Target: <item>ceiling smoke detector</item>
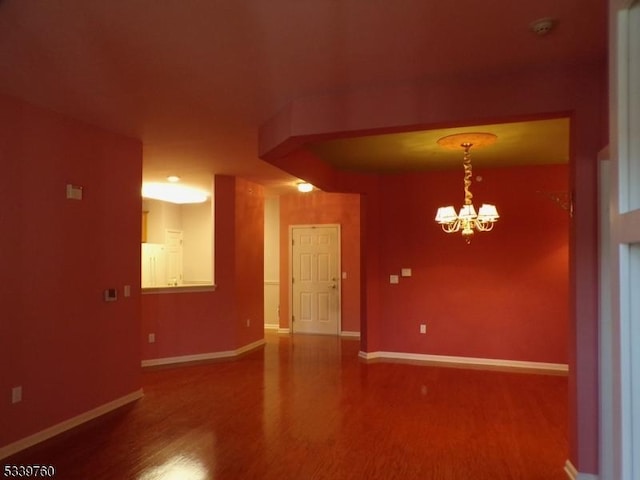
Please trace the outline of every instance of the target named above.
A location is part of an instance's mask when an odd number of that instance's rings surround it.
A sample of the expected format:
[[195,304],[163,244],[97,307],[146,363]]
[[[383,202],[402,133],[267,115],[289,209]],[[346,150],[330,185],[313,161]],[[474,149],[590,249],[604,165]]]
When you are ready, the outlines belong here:
[[555,24],[555,20],[548,18],[544,18],[535,21],[530,24],[530,29],[539,36],[543,36],[549,33],[553,28]]

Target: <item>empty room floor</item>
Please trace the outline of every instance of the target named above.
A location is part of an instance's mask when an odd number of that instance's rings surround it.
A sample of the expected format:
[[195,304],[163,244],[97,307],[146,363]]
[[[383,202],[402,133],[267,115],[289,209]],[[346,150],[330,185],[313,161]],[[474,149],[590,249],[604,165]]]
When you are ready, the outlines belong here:
[[566,480],[563,465],[568,456],[567,425],[567,377],[393,363],[366,363],[358,358],[359,340],[322,336],[291,336],[266,333],[267,346],[234,360],[144,370],[143,378],[144,397],[137,402],[2,461],[2,466],[9,464],[43,464],[56,466],[58,480],[116,479],[157,480],[295,479],[440,480]]

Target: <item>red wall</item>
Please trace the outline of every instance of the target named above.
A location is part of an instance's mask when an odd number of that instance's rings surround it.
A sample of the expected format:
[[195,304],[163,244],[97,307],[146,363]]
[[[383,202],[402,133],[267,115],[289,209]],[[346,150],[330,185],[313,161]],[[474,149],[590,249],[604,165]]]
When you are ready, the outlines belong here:
[[[367,186],[367,194],[362,196],[363,208],[367,213],[366,243],[368,276],[366,285],[368,306],[367,351],[387,351],[558,363],[569,363],[569,213],[542,192],[564,193],[566,202],[569,189],[569,165],[490,169],[482,172],[484,182],[472,186],[478,208],[482,201],[497,204],[502,217],[492,233],[476,234],[470,246],[458,235],[446,235],[434,221],[436,209],[446,203],[459,207],[463,200],[462,171],[380,176],[375,187]],[[288,229],[291,224],[347,223],[360,228],[360,202],[351,201],[354,195],[317,192],[311,195],[289,195],[281,197],[281,327],[288,327],[290,318],[288,281],[289,257]],[[360,314],[360,306],[353,303],[360,298],[359,284],[343,281],[343,307],[359,314],[356,318],[343,311],[343,330],[349,330]],[[389,274],[400,274],[401,268],[412,268],[412,278],[401,278],[399,285],[389,284]],[[343,239],[359,246],[360,236],[351,228],[343,228]],[[343,252],[343,262],[353,262],[359,251]],[[427,335],[419,334],[419,326],[427,323]],[[348,266],[351,272],[360,268],[359,262]]]
[[315,191],[307,194],[296,193],[280,196],[280,328],[286,328],[290,326],[289,274],[290,248],[289,227],[293,225],[332,224],[341,224],[341,271],[347,273],[347,278],[341,280],[341,331],[360,332],[360,273],[361,268],[360,253],[360,196],[353,194],[338,194]]
[[[4,96],[0,96],[0,162],[4,171],[0,179],[0,256],[5,279],[0,294],[2,313],[0,320],[0,446],[8,444],[108,402],[134,392],[140,388],[140,355],[138,339],[140,305],[138,300],[140,280],[140,229],[142,148],[138,141],[116,135]],[[65,186],[68,182],[84,187],[82,201],[65,199]],[[23,386],[23,401],[13,405],[9,402],[11,387]],[[107,303],[102,300],[105,288],[118,288],[118,302]],[[123,298],[123,285],[132,285],[132,297]]]
[[[433,220],[438,206],[453,204],[457,208],[463,202],[462,171],[385,176],[381,181],[379,221],[386,227],[380,231],[377,250],[380,259],[379,286],[379,331],[369,342],[369,351],[387,351],[560,363],[567,363],[569,310],[568,293],[569,284],[568,255],[569,213],[540,192],[568,192],[568,165],[490,169],[482,170],[483,182],[471,185],[477,209],[482,202],[496,203],[502,217],[492,232],[476,233],[471,243],[467,245],[460,234],[445,234]],[[412,268],[412,277],[401,277],[398,285],[389,284],[389,274],[400,275],[402,268]],[[427,335],[419,334],[419,326],[422,322],[427,325]]]
[[[262,186],[229,176],[216,176],[214,192],[215,291],[142,295],[142,326],[140,337],[143,359],[147,360],[234,350],[263,338],[263,221],[264,199]],[[150,345],[146,339],[149,333],[156,333],[156,342]],[[251,324],[247,328],[247,318]]]

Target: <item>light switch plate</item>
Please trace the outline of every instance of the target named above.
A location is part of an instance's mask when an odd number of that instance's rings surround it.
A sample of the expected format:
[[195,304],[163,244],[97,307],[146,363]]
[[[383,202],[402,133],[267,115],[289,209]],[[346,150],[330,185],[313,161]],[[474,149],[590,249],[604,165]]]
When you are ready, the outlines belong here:
[[22,401],[22,386],[15,386],[17,387],[13,387],[11,392],[12,396],[12,402],[13,404],[18,403]]
[[83,188],[80,186],[70,184],[66,184],[66,198],[69,199],[78,200],[82,200],[83,196]]
[[404,277],[410,277],[412,276],[412,272],[411,268],[402,268],[401,271],[401,276]]
[[399,276],[397,275],[390,275],[390,283],[393,284],[398,284],[399,282]]

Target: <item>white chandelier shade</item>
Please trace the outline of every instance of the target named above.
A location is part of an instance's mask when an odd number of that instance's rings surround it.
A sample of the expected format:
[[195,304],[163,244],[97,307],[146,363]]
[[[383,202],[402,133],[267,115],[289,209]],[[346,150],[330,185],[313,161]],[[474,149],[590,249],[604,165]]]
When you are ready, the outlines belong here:
[[495,206],[491,204],[483,204],[477,214],[473,205],[463,205],[457,215],[454,206],[442,207],[439,208],[435,219],[438,223],[449,228],[442,228],[448,233],[459,231],[463,226],[465,222],[468,223],[470,228],[482,231],[488,231],[492,229],[495,222],[499,219],[499,215]]

